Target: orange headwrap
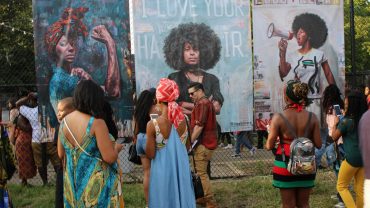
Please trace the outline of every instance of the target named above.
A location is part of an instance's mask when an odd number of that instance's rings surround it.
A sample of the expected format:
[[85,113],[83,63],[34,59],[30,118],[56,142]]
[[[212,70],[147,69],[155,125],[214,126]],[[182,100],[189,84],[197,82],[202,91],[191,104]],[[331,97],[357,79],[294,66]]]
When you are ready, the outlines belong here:
[[159,83],[156,89],[156,97],[158,101],[168,103],[168,118],[174,125],[177,128],[179,125],[184,119],[185,118],[180,106],[175,102],[176,100],[179,96],[179,89],[177,83],[172,80],[165,78],[161,78],[163,79],[160,79]]
[[82,21],[83,16],[89,9],[84,7],[74,8],[65,8],[65,9],[59,20],[50,26],[45,34],[45,40],[44,38],[46,48],[48,52],[51,57],[55,58],[56,55],[55,48],[60,39],[64,35],[68,35],[68,39],[75,39],[79,36],[87,37],[88,33],[86,25]]

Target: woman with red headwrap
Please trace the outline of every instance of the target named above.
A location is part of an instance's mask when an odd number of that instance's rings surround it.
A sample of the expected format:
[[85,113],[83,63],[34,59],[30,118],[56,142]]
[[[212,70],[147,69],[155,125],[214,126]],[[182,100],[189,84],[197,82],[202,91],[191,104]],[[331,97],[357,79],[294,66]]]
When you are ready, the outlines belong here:
[[161,112],[159,117],[148,122],[146,132],[147,136],[146,153],[147,157],[152,159],[151,166],[149,192],[149,207],[156,207],[167,208],[178,207],[195,207],[195,199],[188,157],[185,143],[189,144],[188,131],[185,117],[180,107],[175,101],[179,95],[179,88],[175,82],[166,78],[162,78],[157,86],[156,93],[157,104]]
[[[92,79],[92,77],[85,71],[81,68],[77,67],[78,64],[74,63],[77,53],[78,45],[77,45],[79,36],[86,38],[88,35],[88,29],[82,20],[89,8],[82,7],[78,8],[66,8],[58,21],[50,25],[45,35],[45,46],[48,52],[49,56],[55,63],[54,73],[50,81],[49,86],[50,100],[55,112],[58,101],[66,97],[71,97],[78,82],[83,79]],[[112,97],[120,97],[120,76],[115,43],[109,32],[104,25],[97,25],[92,30],[92,38],[106,45],[108,56],[108,65],[105,83],[102,87],[105,91],[105,95]]]

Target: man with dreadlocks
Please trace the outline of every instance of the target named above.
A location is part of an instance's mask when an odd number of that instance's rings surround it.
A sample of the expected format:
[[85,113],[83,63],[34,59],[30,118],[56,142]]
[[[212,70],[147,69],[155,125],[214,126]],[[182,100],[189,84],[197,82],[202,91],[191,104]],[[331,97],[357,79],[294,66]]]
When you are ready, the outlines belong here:
[[163,49],[165,56],[166,63],[173,69],[177,71],[170,74],[168,78],[175,81],[178,85],[180,90],[180,95],[177,100],[182,108],[184,113],[190,115],[194,105],[187,93],[187,89],[190,84],[196,82],[203,84],[205,94],[212,102],[217,114],[220,112],[224,99],[220,91],[219,79],[215,75],[205,72],[214,67],[219,60],[221,48],[221,41],[215,32],[207,25],[203,23],[184,23],[175,28],[173,28],[165,40]]
[[307,83],[309,88],[308,96],[313,102],[309,109],[311,111],[315,113],[320,123],[321,117],[321,112],[320,103],[321,93],[320,78],[321,70],[323,70],[328,84],[335,84],[335,80],[331,71],[328,60],[323,51],[317,50],[326,42],[328,31],[325,21],[316,14],[308,13],[303,13],[295,17],[292,26],[292,30],[299,46],[302,47],[290,54],[286,55],[286,52],[288,44],[287,40],[281,39],[278,43],[280,60],[279,63],[279,72],[281,80],[285,78],[288,80],[292,79]]

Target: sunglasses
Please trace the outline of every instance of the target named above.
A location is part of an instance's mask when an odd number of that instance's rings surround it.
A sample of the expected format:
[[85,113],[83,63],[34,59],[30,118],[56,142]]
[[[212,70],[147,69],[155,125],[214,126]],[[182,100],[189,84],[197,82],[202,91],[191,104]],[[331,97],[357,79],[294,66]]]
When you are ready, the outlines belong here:
[[192,92],[188,92],[189,95],[191,96],[195,95],[193,94],[199,90],[200,89],[196,89],[196,90]]

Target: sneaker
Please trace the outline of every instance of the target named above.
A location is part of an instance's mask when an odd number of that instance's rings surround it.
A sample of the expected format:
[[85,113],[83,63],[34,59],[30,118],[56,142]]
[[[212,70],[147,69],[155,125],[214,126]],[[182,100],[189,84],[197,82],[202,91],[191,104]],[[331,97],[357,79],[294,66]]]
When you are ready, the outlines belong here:
[[230,156],[236,158],[238,157],[241,157],[241,155],[239,154],[234,154]]
[[334,207],[337,208],[345,208],[345,204],[342,202],[337,203]]
[[254,156],[256,153],[256,149],[257,151],[256,147],[254,147],[249,151],[251,156]]
[[228,145],[223,148],[225,149],[232,149],[233,148],[232,144],[228,144]]
[[217,146],[220,147],[224,147],[224,145],[225,144],[221,143]]

